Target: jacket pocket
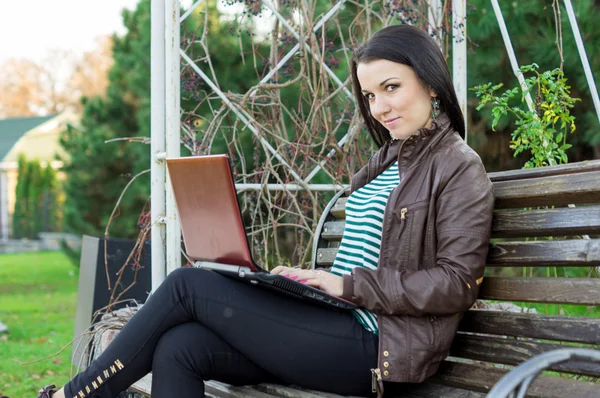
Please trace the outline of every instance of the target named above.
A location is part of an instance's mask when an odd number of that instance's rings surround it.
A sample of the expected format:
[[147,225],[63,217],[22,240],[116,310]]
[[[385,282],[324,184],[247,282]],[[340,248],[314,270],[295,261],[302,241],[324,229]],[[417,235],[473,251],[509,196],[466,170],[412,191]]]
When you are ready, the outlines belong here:
[[434,346],[436,345],[437,338],[439,334],[438,329],[437,320],[436,316],[431,315],[430,317],[429,315],[429,320],[431,324],[431,345]]
[[410,343],[410,352],[407,354],[411,357],[410,368],[411,380],[418,382],[423,381],[425,372],[436,360],[439,356],[439,351],[435,340],[433,325],[430,316],[421,316],[419,317],[411,317],[411,328],[409,333]]
[[441,356],[440,360],[443,360],[449,353],[450,349],[458,328],[458,326],[463,316],[463,313],[451,314],[453,315],[438,316],[434,317],[434,331],[436,338],[436,346]]
[[399,223],[398,231],[393,235],[398,239],[402,236],[403,232],[407,229],[406,226],[408,223],[412,223],[416,216],[419,220],[420,218],[417,213],[422,210],[428,208],[429,204],[429,199],[410,204],[397,206],[400,210],[395,210],[393,213],[397,222]]
[[417,202],[405,205],[399,205],[394,212],[394,227],[391,232],[392,239],[397,248],[393,257],[397,258],[400,263],[400,269],[418,269],[420,261],[419,261],[424,249],[424,244],[418,244],[418,247],[413,246],[413,242],[419,242],[424,243],[427,217],[427,210],[431,201],[427,200]]

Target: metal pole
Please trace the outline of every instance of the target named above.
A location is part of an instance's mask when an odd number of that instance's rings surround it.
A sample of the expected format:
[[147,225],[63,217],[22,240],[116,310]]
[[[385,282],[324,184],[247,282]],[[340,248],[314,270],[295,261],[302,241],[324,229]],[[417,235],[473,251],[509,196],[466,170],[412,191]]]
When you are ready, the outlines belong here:
[[338,191],[346,188],[350,185],[344,184],[310,184],[305,186],[297,184],[253,184],[249,183],[247,184],[235,184],[236,190],[237,192],[250,191],[259,191],[265,189],[269,191],[301,191],[305,190],[316,191]]
[[151,249],[152,291],[155,291],[165,278],[165,252],[164,248],[165,232],[165,226],[162,221],[165,215],[165,168],[164,164],[165,150],[165,104],[164,100],[165,66],[164,13],[165,9],[163,0],[152,0],[151,5]]
[[459,103],[465,122],[465,141],[467,141],[468,134],[467,117],[467,44],[466,37],[467,32],[466,25],[466,0],[453,0],[452,5],[453,42],[453,81]]
[[588,84],[592,97],[598,119],[600,123],[600,102],[597,89],[583,42],[571,1],[569,0],[564,0],[565,5],[574,36],[581,60]]
[[527,92],[525,99],[530,112],[535,112],[533,102],[530,94],[527,89],[523,75],[520,70],[512,44],[505,23],[500,7],[497,0],[491,0],[491,1],[500,29],[513,71],[518,80],[523,92]]
[[179,24],[180,23],[184,22],[187,17],[199,6],[203,3],[204,0],[201,0],[197,1],[189,7],[189,8],[179,20]]
[[[178,0],[165,0],[165,58],[166,82],[165,89],[166,105],[165,109],[166,125],[166,158],[175,158],[180,157],[180,58],[180,9]],[[181,267],[181,229],[170,179],[167,174],[166,191],[166,262],[167,274]]]

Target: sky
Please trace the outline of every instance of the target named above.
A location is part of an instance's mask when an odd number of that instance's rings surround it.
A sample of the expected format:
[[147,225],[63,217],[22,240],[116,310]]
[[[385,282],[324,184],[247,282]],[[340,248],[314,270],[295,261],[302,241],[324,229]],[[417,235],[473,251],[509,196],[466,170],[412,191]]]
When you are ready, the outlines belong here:
[[126,32],[122,23],[121,11],[123,8],[134,9],[139,0],[0,0],[0,63],[10,58],[26,58],[39,61],[47,57],[50,52],[57,49],[71,51],[77,54],[93,50],[95,46],[95,38],[115,32],[122,34]]
[[[75,56],[96,49],[96,38],[114,33],[125,34],[125,29],[122,22],[121,11],[126,8],[131,10],[135,8],[139,0],[0,0],[0,64],[10,58],[27,58],[38,62],[48,58],[51,52],[58,50],[74,52]],[[183,10],[187,9],[196,0],[180,0]]]

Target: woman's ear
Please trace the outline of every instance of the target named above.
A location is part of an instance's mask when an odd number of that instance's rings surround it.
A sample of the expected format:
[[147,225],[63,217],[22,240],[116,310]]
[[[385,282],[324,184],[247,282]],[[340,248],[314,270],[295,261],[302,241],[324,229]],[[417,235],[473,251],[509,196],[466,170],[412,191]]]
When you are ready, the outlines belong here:
[[431,97],[436,98],[437,98],[437,95],[435,91],[430,87],[429,88],[429,92]]

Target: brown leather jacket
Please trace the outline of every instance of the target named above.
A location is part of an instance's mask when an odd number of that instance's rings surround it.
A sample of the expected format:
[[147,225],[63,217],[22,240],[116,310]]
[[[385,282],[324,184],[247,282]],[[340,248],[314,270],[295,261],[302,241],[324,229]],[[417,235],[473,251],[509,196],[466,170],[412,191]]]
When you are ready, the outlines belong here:
[[344,297],[376,314],[379,330],[378,366],[373,370],[374,384],[381,396],[383,382],[421,382],[435,373],[441,361],[447,356],[463,312],[469,309],[476,299],[483,277],[490,236],[494,201],[492,186],[480,158],[451,127],[449,119],[441,114],[430,129],[421,129],[405,141],[387,142],[352,179],[351,192],[355,191],[376,177],[397,160],[401,183],[391,192],[385,211],[378,269],[374,271],[362,268],[356,268],[354,274],[344,276]]

